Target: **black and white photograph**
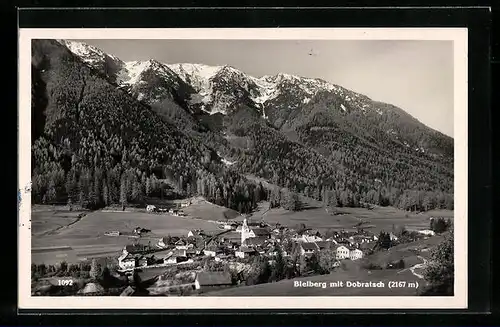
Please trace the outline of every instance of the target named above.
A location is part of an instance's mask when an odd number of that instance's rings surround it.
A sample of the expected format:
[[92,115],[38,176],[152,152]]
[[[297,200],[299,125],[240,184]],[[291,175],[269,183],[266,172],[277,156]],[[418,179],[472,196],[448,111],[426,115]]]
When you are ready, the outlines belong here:
[[362,31],[286,29],[225,31],[210,30],[175,33],[166,30],[141,34],[137,31],[29,30],[20,45],[21,68],[20,133],[20,280],[27,303],[52,307],[72,305],[86,308],[127,305],[176,306],[243,307],[312,307],[406,306],[463,307],[466,300],[467,271],[466,156],[466,30],[440,29],[421,32],[394,28],[384,32],[367,29]]

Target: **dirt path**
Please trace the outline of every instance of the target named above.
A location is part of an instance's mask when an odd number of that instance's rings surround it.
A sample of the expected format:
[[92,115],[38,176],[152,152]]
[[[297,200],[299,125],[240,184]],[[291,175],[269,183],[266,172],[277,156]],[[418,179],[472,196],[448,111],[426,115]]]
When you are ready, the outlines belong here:
[[425,258],[421,256],[416,256],[424,262],[415,265],[411,267],[398,271],[398,275],[399,274],[408,270],[415,276],[418,278],[423,279],[424,279],[424,277],[423,275],[416,272],[415,273],[415,269],[421,269],[426,267],[428,262]]
[[87,213],[81,213],[80,215],[76,217],[74,221],[71,222],[66,225],[59,226],[55,228],[44,232],[37,235],[38,236],[45,236],[57,234],[60,230],[67,228],[77,223],[87,215]]

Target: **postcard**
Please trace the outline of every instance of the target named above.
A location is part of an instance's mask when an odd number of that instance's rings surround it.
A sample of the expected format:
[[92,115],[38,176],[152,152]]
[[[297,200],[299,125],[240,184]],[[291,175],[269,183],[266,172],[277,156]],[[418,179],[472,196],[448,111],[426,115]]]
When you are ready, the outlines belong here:
[[261,309],[382,309],[467,308],[467,49],[467,28],[246,28],[210,29],[19,29],[19,308],[24,309]]

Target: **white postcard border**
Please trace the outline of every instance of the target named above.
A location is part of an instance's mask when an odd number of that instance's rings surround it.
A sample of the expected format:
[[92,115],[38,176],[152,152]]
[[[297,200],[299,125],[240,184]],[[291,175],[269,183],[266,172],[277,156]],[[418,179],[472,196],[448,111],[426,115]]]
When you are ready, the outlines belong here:
[[[468,279],[467,250],[467,151],[468,147],[467,126],[467,28],[237,28],[223,29],[207,28],[185,29],[19,29],[19,89],[18,128],[19,166],[18,265],[19,282],[18,289],[18,305],[20,309],[430,309],[467,308],[467,283]],[[454,212],[455,238],[455,295],[451,297],[400,297],[392,296],[376,297],[372,296],[360,297],[341,296],[337,297],[316,297],[312,296],[294,297],[115,297],[35,297],[31,295],[31,158],[31,39],[249,39],[321,40],[448,40],[454,43],[454,179],[455,208]]]

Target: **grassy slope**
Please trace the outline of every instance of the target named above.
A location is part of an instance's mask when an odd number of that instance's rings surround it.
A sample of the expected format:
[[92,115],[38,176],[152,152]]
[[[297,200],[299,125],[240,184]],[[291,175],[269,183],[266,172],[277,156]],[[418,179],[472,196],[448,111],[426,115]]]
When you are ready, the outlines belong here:
[[[389,296],[406,296],[417,295],[417,289],[413,288],[390,289],[388,286],[388,281],[400,281],[413,282],[418,281],[419,285],[419,290],[424,284],[422,281],[408,271],[398,274],[397,270],[384,270],[368,272],[369,271],[347,271],[339,270],[328,275],[324,275],[286,280],[274,283],[263,284],[252,286],[237,287],[216,292],[209,292],[204,294],[207,296]],[[385,283],[385,287],[379,288],[354,288],[342,287],[344,288],[329,287],[330,283],[339,281],[356,281],[365,282],[370,281],[377,282],[381,281]],[[294,287],[294,281],[298,281],[327,282],[327,288],[316,288]]]

